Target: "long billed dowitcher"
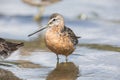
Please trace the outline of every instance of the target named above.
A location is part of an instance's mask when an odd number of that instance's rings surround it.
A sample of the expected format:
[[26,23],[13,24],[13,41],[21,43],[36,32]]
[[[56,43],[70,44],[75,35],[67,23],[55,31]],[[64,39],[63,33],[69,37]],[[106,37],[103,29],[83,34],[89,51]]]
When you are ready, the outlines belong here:
[[75,49],[75,47],[78,43],[78,38],[81,38],[77,36],[76,36],[73,31],[69,28],[65,26],[64,21],[64,20],[63,16],[57,13],[54,13],[50,18],[49,22],[48,22],[47,26],[46,26],[35,32],[27,36],[31,36],[36,33],[41,31],[42,30],[47,28],[47,30],[45,34],[45,42],[47,47],[57,55],[57,59],[59,60],[58,54],[59,55],[64,55],[66,56],[66,60],[67,60],[67,56],[71,54],[72,54],[72,53]]
[[8,57],[12,54],[11,53],[24,45],[21,41],[21,43],[15,43],[4,40],[6,39],[0,38],[0,55],[1,59],[7,58]]

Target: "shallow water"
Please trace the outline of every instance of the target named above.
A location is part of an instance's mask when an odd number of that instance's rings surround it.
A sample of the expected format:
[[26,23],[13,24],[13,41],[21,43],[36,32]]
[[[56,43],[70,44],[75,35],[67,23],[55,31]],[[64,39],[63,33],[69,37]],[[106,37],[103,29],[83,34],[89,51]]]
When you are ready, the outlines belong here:
[[119,73],[120,68],[119,67],[120,65],[118,61],[120,60],[119,56],[120,58],[119,52],[106,51],[100,50],[91,49],[84,47],[78,47],[76,51],[71,55],[68,58],[68,62],[65,62],[65,57],[63,56],[59,56],[60,58],[60,62],[58,63],[57,64],[56,55],[51,52],[40,50],[38,50],[31,52],[26,53],[29,55],[21,55],[20,51],[19,50],[12,54],[6,61],[2,62],[0,62],[4,64],[5,65],[1,65],[0,68],[5,69],[12,72],[16,76],[20,78],[20,79],[31,80],[63,80],[61,79],[68,80],[97,80],[101,79],[106,80],[106,79],[115,80],[119,80],[120,72]]
[[[73,0],[67,1],[69,0],[66,0],[57,4],[47,7],[46,11],[43,17],[42,25],[44,26],[47,22],[49,18],[50,15],[54,12],[58,12],[64,15],[66,25],[72,29],[75,33],[77,35],[83,37],[79,39],[79,43],[76,49],[73,54],[71,54],[68,58],[68,62],[65,62],[65,56],[60,55],[60,61],[61,62],[57,63],[56,56],[53,52],[51,52],[47,49],[41,36],[38,39],[38,34],[37,34],[32,37],[27,38],[29,37],[26,36],[34,31],[38,30],[38,25],[33,19],[33,15],[37,12],[35,8],[28,6],[17,0],[9,0],[7,3],[6,0],[1,0],[0,4],[0,37],[4,38],[9,39],[14,42],[14,40],[17,41],[21,41],[25,42],[25,46],[16,51],[9,57],[4,61],[0,61],[0,79],[7,80],[21,80],[19,79],[26,80],[120,80],[120,62],[119,64],[120,58],[120,39],[119,41],[120,35],[119,36],[120,30],[120,18],[119,16],[120,12],[119,8],[120,10],[119,0],[117,0],[117,2],[113,0],[106,0],[102,1],[92,0],[91,1],[87,0],[74,0],[73,4]],[[81,13],[86,15],[87,17],[85,20],[77,18]],[[74,6],[72,10],[68,10],[68,8],[72,5]],[[40,33],[38,33],[44,35],[44,31]],[[22,7],[19,7],[16,5],[22,5]],[[4,74],[7,73],[9,74]],[[7,76],[9,77],[4,77]]]

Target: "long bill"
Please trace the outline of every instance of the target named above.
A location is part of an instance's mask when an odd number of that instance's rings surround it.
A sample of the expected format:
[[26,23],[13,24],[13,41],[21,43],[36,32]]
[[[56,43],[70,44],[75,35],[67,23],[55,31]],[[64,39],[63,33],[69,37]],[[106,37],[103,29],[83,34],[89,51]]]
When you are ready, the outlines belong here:
[[44,27],[40,29],[39,30],[34,32],[34,33],[29,34],[28,37],[29,37],[45,29],[49,27],[47,26],[45,27]]

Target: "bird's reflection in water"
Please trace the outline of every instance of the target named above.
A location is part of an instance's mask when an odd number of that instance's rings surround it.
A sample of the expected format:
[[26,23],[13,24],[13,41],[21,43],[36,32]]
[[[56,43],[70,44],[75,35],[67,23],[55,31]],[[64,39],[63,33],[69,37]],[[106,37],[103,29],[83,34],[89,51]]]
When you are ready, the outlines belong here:
[[61,62],[63,63],[57,63],[56,68],[48,74],[47,79],[45,80],[76,80],[78,76],[79,72],[79,68],[72,62],[63,62],[65,63]]

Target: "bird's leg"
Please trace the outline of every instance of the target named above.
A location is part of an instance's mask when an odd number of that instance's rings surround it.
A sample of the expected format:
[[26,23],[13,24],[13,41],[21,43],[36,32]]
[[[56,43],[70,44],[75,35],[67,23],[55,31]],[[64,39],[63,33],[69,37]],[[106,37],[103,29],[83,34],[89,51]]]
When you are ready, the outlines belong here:
[[35,18],[34,16],[35,21],[39,23],[38,25],[42,25],[40,24],[42,19],[42,18],[45,8],[45,6],[39,6],[38,9],[38,11],[39,9],[38,14],[36,14]]
[[68,62],[67,55],[66,57],[66,62]]
[[57,63],[59,63],[59,57],[57,53]]
[[59,59],[58,53],[57,55],[57,59]]

